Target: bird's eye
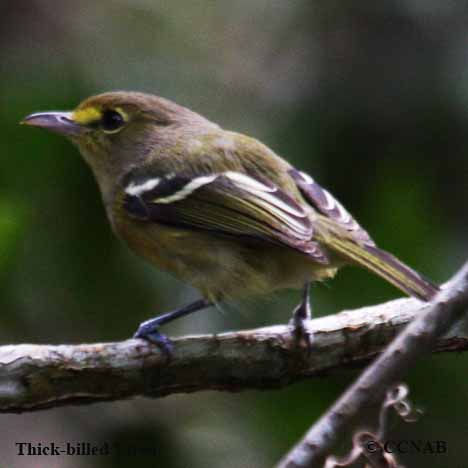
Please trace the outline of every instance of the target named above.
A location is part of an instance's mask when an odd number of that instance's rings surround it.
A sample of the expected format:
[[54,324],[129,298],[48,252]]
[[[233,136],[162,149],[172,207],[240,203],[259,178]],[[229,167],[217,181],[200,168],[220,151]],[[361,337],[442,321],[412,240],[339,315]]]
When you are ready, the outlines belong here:
[[103,130],[107,133],[112,133],[116,132],[122,128],[125,123],[124,117],[117,111],[113,110],[107,110],[103,113],[100,124]]

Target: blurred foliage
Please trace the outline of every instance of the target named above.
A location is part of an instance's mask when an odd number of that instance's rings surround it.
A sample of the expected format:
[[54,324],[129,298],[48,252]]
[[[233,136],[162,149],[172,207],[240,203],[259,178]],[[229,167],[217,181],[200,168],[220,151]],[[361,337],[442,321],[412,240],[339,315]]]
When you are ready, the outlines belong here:
[[[464,204],[468,198],[467,118],[468,114],[467,8],[463,1],[324,2],[244,0],[229,2],[118,0],[110,2],[0,1],[0,125],[3,130],[0,148],[0,298],[2,342],[86,342],[122,339],[131,335],[140,321],[191,300],[197,293],[134,257],[110,232],[95,182],[75,150],[59,137],[19,126],[18,121],[31,111],[71,108],[86,96],[111,89],[137,89],[161,95],[193,108],[226,127],[256,136],[329,188],[370,231],[377,242],[438,282],[446,280],[468,255],[468,227]],[[177,467],[267,467],[276,461],[354,378],[352,371],[304,382],[280,391],[182,395],[155,401],[142,400],[54,410],[30,415],[3,415],[0,448],[5,466],[107,467],[128,465]],[[467,382],[463,377],[468,358],[463,355],[430,356],[409,377],[413,401],[426,407],[426,415],[415,425],[395,428],[395,438],[448,441],[447,455],[401,458],[406,466],[456,467],[466,460]],[[299,295],[287,291],[266,300],[226,307],[224,315],[212,309],[168,326],[168,333],[209,332],[286,321]],[[348,268],[325,286],[314,286],[314,308],[317,315],[398,297],[397,290],[358,268]],[[122,459],[99,457],[17,457],[14,443],[20,440],[106,442],[157,448],[159,456]]]

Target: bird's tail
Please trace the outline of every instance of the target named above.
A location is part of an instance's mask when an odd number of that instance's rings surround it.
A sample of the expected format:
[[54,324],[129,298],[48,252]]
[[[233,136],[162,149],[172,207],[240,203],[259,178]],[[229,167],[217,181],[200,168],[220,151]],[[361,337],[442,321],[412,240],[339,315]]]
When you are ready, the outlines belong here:
[[391,254],[374,246],[359,245],[351,240],[333,237],[329,246],[334,250],[353,262],[375,273],[395,286],[407,294],[425,301],[429,301],[439,292],[439,287],[418,273],[407,266]]

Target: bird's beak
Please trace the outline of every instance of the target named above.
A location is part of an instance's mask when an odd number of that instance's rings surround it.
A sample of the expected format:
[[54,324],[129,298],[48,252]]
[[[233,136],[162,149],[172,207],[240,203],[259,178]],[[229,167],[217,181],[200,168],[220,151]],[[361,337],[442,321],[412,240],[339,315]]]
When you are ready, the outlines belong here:
[[39,113],[30,114],[21,121],[20,124],[28,125],[46,129],[50,131],[64,136],[71,137],[78,136],[84,132],[85,128],[74,121],[71,112],[43,112]]

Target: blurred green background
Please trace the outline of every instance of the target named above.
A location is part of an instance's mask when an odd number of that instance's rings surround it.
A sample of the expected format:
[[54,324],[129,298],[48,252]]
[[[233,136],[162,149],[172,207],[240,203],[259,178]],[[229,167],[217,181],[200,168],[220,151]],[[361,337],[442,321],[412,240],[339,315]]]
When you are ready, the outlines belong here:
[[[91,1],[3,0],[0,4],[0,274],[1,343],[75,343],[125,339],[134,332],[139,322],[195,298],[197,293],[136,258],[110,231],[94,179],[74,148],[58,136],[17,125],[22,116],[35,111],[71,108],[88,95],[115,89],[140,90],[162,95],[196,110],[225,127],[255,136],[328,187],[370,231],[378,243],[436,281],[445,281],[468,255],[466,203],[468,196],[468,10],[465,2],[425,0],[335,2],[241,0],[237,1],[163,1],[141,0]],[[282,390],[225,394],[212,392],[57,409],[31,414],[0,416],[0,465],[11,467],[124,467],[128,466],[261,468],[271,466],[357,375],[351,371],[303,382]],[[427,409],[419,423],[394,428],[394,439],[447,440],[447,455],[401,456],[401,463],[414,467],[459,467],[467,460],[468,404],[467,356],[451,354],[428,357],[409,376],[413,400]],[[286,322],[299,294],[288,291],[267,300],[227,307],[226,315],[212,310],[183,319],[165,329],[171,334],[210,332]],[[362,270],[348,268],[329,284],[313,287],[313,306],[319,315],[399,297],[397,290]],[[116,443],[138,448],[156,447],[157,457],[19,457],[14,443],[19,441]]]

